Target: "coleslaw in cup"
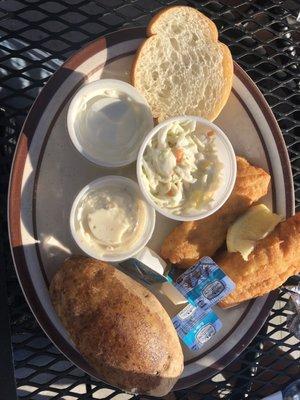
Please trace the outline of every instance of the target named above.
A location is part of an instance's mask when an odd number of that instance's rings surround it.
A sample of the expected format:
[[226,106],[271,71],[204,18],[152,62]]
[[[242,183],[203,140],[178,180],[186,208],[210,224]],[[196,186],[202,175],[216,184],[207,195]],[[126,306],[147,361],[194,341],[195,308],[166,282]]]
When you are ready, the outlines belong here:
[[214,124],[199,117],[189,116],[181,116],[172,118],[158,125],[149,133],[140,149],[137,162],[137,176],[142,191],[147,200],[158,212],[172,219],[184,221],[201,219],[215,212],[228,198],[233,188],[236,176],[236,160],[232,146],[225,134]]

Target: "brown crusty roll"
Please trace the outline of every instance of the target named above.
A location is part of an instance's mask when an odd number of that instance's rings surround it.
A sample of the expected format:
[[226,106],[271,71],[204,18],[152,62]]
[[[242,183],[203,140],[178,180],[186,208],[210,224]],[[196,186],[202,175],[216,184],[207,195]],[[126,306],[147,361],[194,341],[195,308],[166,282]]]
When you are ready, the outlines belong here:
[[129,277],[109,264],[86,257],[76,256],[65,261],[52,280],[50,287],[50,295],[55,309],[64,326],[68,332],[76,347],[93,367],[98,377],[110,384],[131,393],[147,394],[160,397],[166,394],[171,390],[183,371],[183,354],[177,334],[170,318],[160,303],[152,293]]

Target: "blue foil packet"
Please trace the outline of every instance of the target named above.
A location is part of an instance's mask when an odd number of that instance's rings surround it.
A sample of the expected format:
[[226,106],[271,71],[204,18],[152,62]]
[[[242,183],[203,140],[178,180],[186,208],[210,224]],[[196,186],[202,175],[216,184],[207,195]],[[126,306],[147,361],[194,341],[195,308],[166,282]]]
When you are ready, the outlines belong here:
[[199,350],[204,344],[206,342],[220,330],[222,326],[222,324],[217,315],[210,309],[204,312],[201,308],[189,304],[172,319],[173,323],[178,335],[187,347],[192,350],[195,351]]
[[173,283],[176,288],[183,294],[191,304],[200,308],[204,312],[212,307],[234,290],[235,284],[210,257],[204,257],[193,266],[180,275]]

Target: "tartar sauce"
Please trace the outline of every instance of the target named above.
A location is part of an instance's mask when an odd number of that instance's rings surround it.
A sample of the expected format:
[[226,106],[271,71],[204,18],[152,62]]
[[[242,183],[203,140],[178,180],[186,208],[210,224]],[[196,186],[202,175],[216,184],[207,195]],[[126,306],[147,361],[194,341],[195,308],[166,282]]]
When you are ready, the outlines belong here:
[[144,232],[147,218],[147,211],[145,202],[140,198],[136,196],[134,192],[125,187],[120,187],[108,184],[105,186],[95,188],[88,192],[78,202],[74,215],[75,219],[74,223],[77,239],[82,247],[90,253],[97,255],[97,258],[106,257],[119,254],[130,251],[141,238]]
[[109,167],[114,166],[120,166],[128,164],[136,159],[139,147],[145,136],[153,126],[153,119],[149,107],[144,99],[137,91],[134,87],[125,82],[108,79],[104,79],[87,84],[82,87],[75,95],[71,102],[68,112],[67,123],[70,136],[76,148],[87,158],[91,161],[103,166]]
[[145,150],[142,161],[142,178],[149,194],[153,200],[159,207],[167,209],[175,215],[193,215],[204,209],[210,209],[215,193],[220,185],[223,166],[218,157],[214,142],[215,136],[214,131],[202,126],[191,120],[179,122],[174,122],[160,129],[157,134],[152,137]]

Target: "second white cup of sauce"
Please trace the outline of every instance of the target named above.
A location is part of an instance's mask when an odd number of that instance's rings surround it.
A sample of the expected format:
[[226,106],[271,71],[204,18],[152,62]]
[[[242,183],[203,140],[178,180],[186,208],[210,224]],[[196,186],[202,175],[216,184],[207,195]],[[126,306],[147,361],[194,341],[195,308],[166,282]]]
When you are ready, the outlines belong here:
[[153,234],[155,223],[155,210],[145,201],[137,183],[130,179],[120,176],[106,176],[95,180],[88,184],[79,192],[74,201],[71,209],[70,218],[70,227],[73,238],[79,247],[88,255],[96,259],[109,262],[116,262],[127,259],[131,257],[143,249]]

